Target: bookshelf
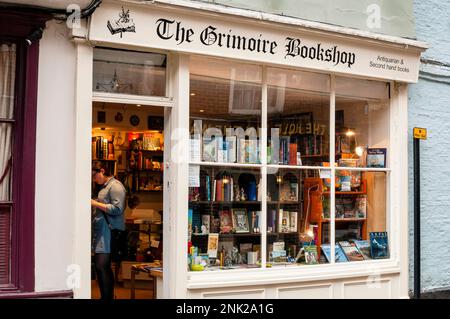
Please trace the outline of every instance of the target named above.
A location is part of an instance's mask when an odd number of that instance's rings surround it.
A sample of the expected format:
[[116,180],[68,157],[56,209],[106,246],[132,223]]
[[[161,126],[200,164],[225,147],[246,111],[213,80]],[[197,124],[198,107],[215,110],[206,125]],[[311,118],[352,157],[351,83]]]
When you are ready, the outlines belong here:
[[[339,230],[344,232],[347,230],[347,234],[352,234],[353,239],[363,240],[367,240],[367,181],[364,177],[364,172],[358,172],[361,176],[360,184],[354,187],[349,191],[335,191],[335,215],[336,235]],[[322,179],[318,178],[306,178],[304,184],[304,196],[305,200],[304,215],[309,214],[306,223],[317,226],[317,232],[314,234],[319,256],[322,253],[320,249],[321,245],[330,241],[329,225],[331,221],[330,216],[330,192]],[[309,212],[306,211],[309,206]],[[310,191],[308,195],[308,188]]]

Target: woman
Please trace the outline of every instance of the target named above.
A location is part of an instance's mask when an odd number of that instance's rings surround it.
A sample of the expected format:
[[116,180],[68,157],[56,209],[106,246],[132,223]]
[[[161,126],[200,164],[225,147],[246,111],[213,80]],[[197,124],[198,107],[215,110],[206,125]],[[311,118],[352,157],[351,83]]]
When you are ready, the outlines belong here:
[[[92,167],[92,180],[101,187],[98,193],[98,199],[91,199],[91,206],[95,209],[93,219],[93,241],[94,261],[97,277],[102,299],[114,299],[114,275],[111,268],[111,257],[110,252],[111,234],[108,222],[113,229],[125,230],[124,215],[126,192],[124,186],[110,174],[109,169],[100,162]],[[104,219],[106,214],[108,220]]]

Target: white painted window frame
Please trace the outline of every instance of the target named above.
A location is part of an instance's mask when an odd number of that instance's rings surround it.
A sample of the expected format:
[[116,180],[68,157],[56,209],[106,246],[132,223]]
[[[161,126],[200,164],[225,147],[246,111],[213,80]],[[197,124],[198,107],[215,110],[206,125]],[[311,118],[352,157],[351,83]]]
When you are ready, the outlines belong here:
[[[331,171],[330,237],[332,263],[328,264],[300,266],[266,268],[266,231],[267,201],[264,196],[261,201],[262,219],[263,223],[261,237],[262,267],[255,269],[235,269],[219,271],[201,272],[187,271],[187,289],[203,289],[227,287],[270,284],[280,284],[284,282],[325,280],[364,276],[372,278],[388,274],[401,274],[402,291],[407,291],[408,269],[407,263],[408,245],[407,235],[408,231],[407,180],[407,138],[406,133],[407,127],[406,104],[407,96],[406,89],[407,85],[390,82],[391,86],[389,106],[389,138],[387,168],[343,168],[335,167],[335,162],[331,160],[330,167],[278,165],[266,164],[266,156],[262,155],[262,164],[251,164],[225,163],[228,167],[261,168],[262,194],[266,194],[267,168],[288,168],[301,170],[310,169]],[[342,169],[372,172],[386,172],[386,220],[390,251],[390,258],[381,260],[368,260],[359,262],[339,263],[334,263],[335,231],[335,172]],[[262,143],[267,142],[267,86],[266,79],[267,65],[262,65],[263,70],[262,91],[262,114],[261,121]],[[335,83],[335,77],[334,73],[329,73],[330,79],[330,145],[335,145],[335,102],[336,98]],[[190,165],[218,166],[224,166],[224,163],[207,162],[191,162]],[[335,158],[335,148],[330,146],[330,158]],[[187,254],[178,258],[187,264]],[[188,200],[183,210],[188,212]],[[184,177],[188,179],[188,171]],[[185,230],[187,236],[187,223]],[[262,153],[266,150],[263,146]],[[177,243],[182,245],[186,243]]]

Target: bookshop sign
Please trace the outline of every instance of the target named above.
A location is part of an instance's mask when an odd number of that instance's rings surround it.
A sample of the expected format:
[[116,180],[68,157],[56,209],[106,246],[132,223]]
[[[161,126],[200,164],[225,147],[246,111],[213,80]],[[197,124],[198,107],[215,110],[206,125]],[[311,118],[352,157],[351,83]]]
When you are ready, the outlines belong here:
[[408,82],[417,82],[420,51],[403,49],[399,47],[390,48],[378,44],[360,41],[361,43],[345,39],[323,35],[314,36],[305,32],[291,31],[293,29],[271,28],[261,23],[246,24],[203,15],[194,15],[188,12],[182,14],[167,11],[154,6],[127,5],[123,6],[115,3],[104,3],[94,14],[90,22],[89,40],[102,43],[113,43],[190,53],[242,59],[250,61],[328,71],[346,74],[353,74],[373,78],[394,80]]

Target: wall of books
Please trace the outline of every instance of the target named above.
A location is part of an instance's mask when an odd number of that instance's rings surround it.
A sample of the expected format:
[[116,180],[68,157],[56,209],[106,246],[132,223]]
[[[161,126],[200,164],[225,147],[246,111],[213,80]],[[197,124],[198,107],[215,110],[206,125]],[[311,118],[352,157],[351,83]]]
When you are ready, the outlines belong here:
[[[346,83],[347,79],[338,78],[333,89],[328,75],[317,74],[242,64],[220,60],[191,57],[190,72],[190,143],[188,231],[188,266],[190,271],[209,271],[242,268],[298,267],[317,264],[360,261],[389,257],[389,244],[387,230],[387,188],[388,180],[387,151],[389,139],[389,104],[387,83],[365,81]],[[330,100],[331,89],[336,91],[336,105],[332,106]],[[329,122],[334,111],[335,123]]]

